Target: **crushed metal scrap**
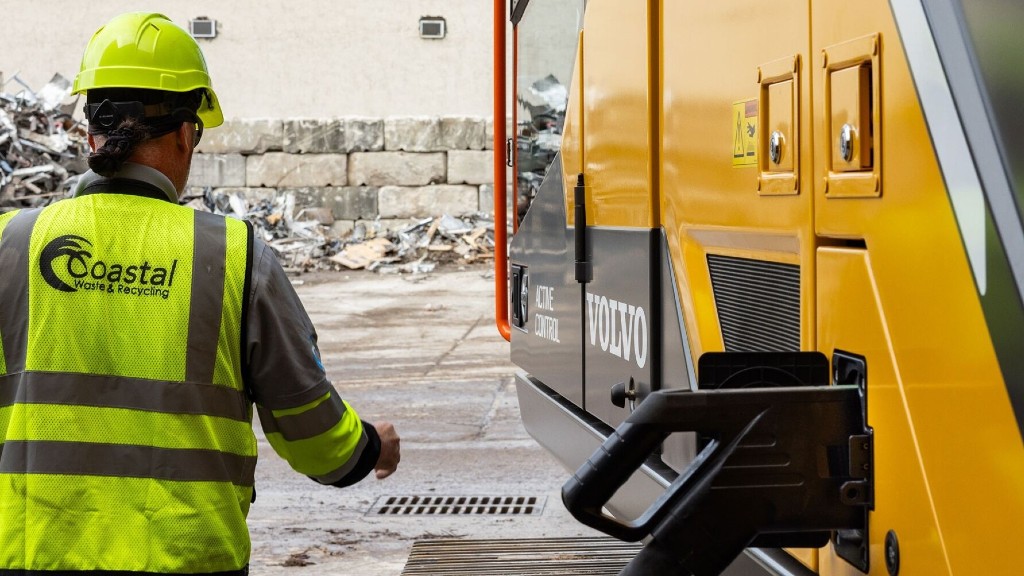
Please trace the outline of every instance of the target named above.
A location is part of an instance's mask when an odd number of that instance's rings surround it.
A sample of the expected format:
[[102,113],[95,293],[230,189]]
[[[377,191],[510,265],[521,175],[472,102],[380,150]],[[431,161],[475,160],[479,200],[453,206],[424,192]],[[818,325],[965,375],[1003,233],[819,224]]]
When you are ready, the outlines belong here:
[[[88,146],[85,126],[71,118],[77,99],[68,104],[61,104],[70,95],[71,83],[58,73],[41,89],[34,91],[15,74],[5,82],[0,76],[0,212],[18,208],[42,206],[68,196],[78,176],[88,169],[86,161]],[[8,88],[18,88],[16,92],[8,92]]]
[[[339,234],[330,226],[334,221],[329,209],[315,208],[297,210],[294,194],[284,194],[257,199],[206,189],[182,199],[182,203],[197,209],[250,220],[260,236],[275,252],[286,269],[293,273],[329,269],[365,269],[382,273],[426,273],[445,262],[473,262],[493,257],[493,219],[485,213],[463,219],[447,215],[418,220],[398,229],[390,229],[379,221],[357,222],[351,232]],[[0,77],[0,213],[14,209],[44,206],[70,195],[80,174],[87,171],[88,144],[86,126],[71,117],[78,100],[61,104],[70,95],[71,83],[58,73],[40,90],[34,91],[15,75],[5,82]],[[3,91],[8,86],[18,86],[19,92],[10,93]]]
[[491,215],[482,213],[469,217],[455,217],[447,214],[415,220],[401,227],[389,228],[380,220],[356,222],[351,232],[338,233],[330,225],[334,219],[326,209],[308,209],[296,211],[294,194],[287,193],[259,198],[248,197],[238,192],[227,193],[208,188],[199,193],[184,197],[181,203],[197,209],[247,220],[253,223],[257,235],[272,248],[287,271],[297,273],[318,270],[364,269],[381,273],[425,273],[433,271],[438,264],[455,262],[470,263],[494,258],[494,224]]

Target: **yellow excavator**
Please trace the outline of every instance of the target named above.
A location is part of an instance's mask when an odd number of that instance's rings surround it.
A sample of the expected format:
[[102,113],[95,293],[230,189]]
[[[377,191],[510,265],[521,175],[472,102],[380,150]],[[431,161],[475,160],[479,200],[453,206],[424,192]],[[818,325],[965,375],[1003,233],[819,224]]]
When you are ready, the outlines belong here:
[[737,574],[991,576],[1024,574],[1018,549],[1024,522],[1024,98],[1024,6],[1020,0],[725,0],[495,0],[495,110],[496,318],[516,365],[521,415],[528,432],[569,470],[562,493],[566,507],[584,524],[644,547],[621,573],[630,576]]

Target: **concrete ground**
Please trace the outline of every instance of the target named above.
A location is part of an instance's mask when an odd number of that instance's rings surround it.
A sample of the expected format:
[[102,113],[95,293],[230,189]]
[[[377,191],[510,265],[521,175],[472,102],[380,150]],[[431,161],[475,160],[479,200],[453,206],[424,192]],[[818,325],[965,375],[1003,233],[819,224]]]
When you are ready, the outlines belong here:
[[[257,471],[257,499],[248,518],[253,541],[252,568],[253,575],[323,575],[400,576],[414,541],[433,538],[527,538],[589,536],[598,534],[572,520],[560,501],[560,488],[568,473],[529,437],[520,422],[507,345],[494,326],[493,274],[485,267],[439,270],[423,276],[379,275],[365,272],[313,274],[298,278],[297,290],[318,329],[320,348],[329,375],[339,392],[367,421],[386,420],[393,422],[402,438],[402,461],[396,474],[380,482],[371,477],[346,490],[320,486],[293,471],[272,450],[257,426],[261,454]],[[542,514],[534,516],[375,516],[366,514],[379,497],[395,495],[460,496],[541,496],[547,500]]]

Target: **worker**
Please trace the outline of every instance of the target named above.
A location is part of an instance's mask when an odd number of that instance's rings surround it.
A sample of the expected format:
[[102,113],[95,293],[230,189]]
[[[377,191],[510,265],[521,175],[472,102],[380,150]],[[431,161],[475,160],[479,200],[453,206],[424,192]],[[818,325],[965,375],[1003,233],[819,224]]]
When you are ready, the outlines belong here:
[[252,428],[253,403],[269,443],[297,471],[324,485],[347,486],[374,471],[379,479],[394,473],[400,458],[399,438],[391,424],[363,422],[327,379],[312,324],[276,257],[245,222],[177,205],[187,182],[192,155],[204,131],[222,124],[223,114],[199,47],[189,34],[160,14],[134,13],[117,16],[95,33],[87,47],[72,92],[85,94],[91,171],[82,176],[73,198],[0,216],[0,504],[0,574],[108,573],[127,574],[247,574],[251,548],[245,517],[253,500],[257,444]]

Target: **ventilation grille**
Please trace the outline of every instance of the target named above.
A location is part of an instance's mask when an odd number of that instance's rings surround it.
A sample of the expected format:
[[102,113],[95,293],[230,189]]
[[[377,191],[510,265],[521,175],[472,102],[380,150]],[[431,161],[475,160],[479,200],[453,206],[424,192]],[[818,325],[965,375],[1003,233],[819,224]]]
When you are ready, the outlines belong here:
[[372,515],[542,515],[547,497],[529,496],[381,496],[367,514]]
[[726,352],[755,352],[796,351],[800,349],[800,268],[796,265],[709,254],[707,257],[719,320]]

